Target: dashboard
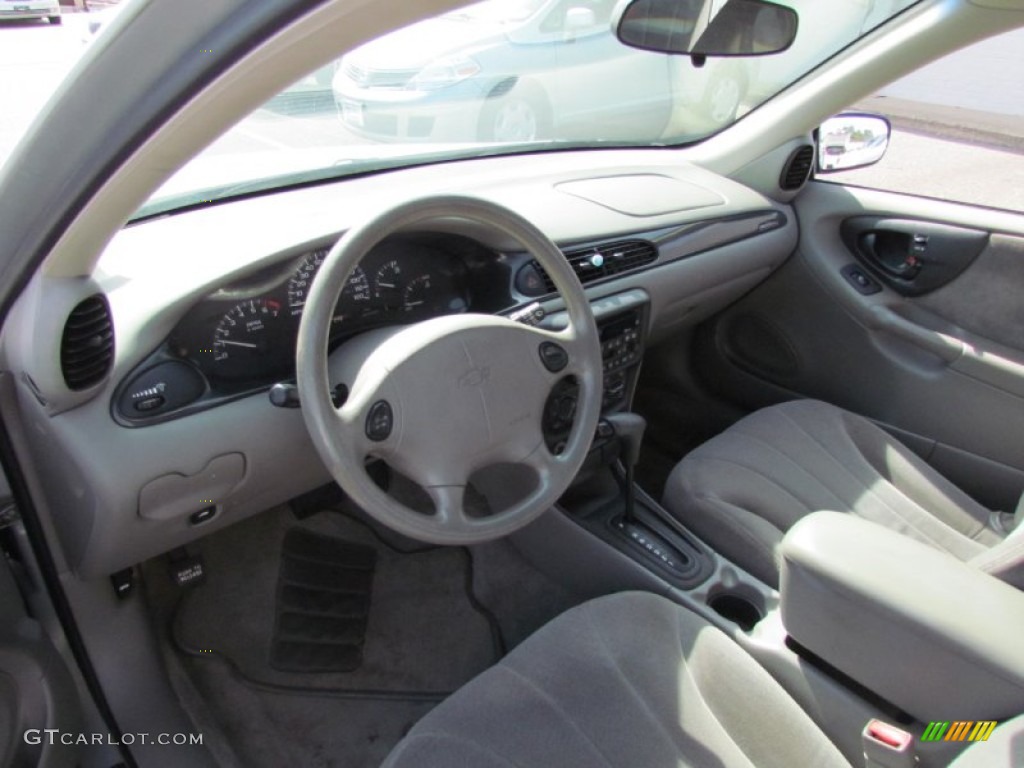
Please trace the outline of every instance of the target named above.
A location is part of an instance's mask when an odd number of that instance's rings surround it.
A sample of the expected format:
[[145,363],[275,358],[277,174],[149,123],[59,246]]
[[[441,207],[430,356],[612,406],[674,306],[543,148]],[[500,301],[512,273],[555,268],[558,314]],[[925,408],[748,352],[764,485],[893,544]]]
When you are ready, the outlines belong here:
[[[310,285],[322,267],[324,255],[343,233],[396,204],[396,178],[383,174],[240,200],[139,222],[123,228],[105,248],[96,268],[87,278],[40,277],[18,303],[7,326],[26,330],[7,339],[1,348],[10,369],[19,372],[17,392],[69,566],[86,578],[104,576],[189,542],[324,485],[331,479],[309,436],[302,408],[282,407],[271,398],[276,386],[293,380],[297,333]],[[635,166],[635,152],[588,155],[585,171],[573,155],[483,159],[446,167],[444,193],[464,193],[490,200],[523,216],[561,249],[583,284],[601,331],[605,409],[628,407],[645,348],[658,344],[682,344],[690,329],[764,280],[795,250],[798,232],[791,210],[749,188],[658,152],[644,154],[647,164]],[[565,307],[529,254],[512,237],[455,216],[443,216],[380,242],[350,275],[334,311],[330,341],[341,350],[347,338],[452,313],[541,314],[547,328],[559,323]],[[105,315],[114,357],[100,380],[73,389],[63,374],[70,320],[81,307]],[[560,382],[537,417],[554,453],[573,411],[572,382]],[[402,196],[441,194],[436,167],[401,171]]]
[[[149,426],[209,409],[279,384],[289,388],[295,377],[296,340],[308,293],[337,237],[283,252],[269,262],[220,285],[190,306],[159,346],[124,378],[113,396],[112,413],[119,425],[133,427]],[[414,323],[439,316],[469,312],[492,314],[512,311],[554,294],[553,284],[530,254],[487,245],[463,233],[430,231],[392,235],[370,250],[348,277],[335,307],[329,341],[332,350],[349,338],[373,329]],[[785,227],[786,217],[778,211],[764,209],[698,221],[685,226],[566,246],[562,253],[585,285],[612,284],[664,261],[689,258],[713,248],[759,236]],[[620,402],[632,388],[616,378],[606,382],[606,389],[616,392]],[[284,402],[298,403],[288,394]]]

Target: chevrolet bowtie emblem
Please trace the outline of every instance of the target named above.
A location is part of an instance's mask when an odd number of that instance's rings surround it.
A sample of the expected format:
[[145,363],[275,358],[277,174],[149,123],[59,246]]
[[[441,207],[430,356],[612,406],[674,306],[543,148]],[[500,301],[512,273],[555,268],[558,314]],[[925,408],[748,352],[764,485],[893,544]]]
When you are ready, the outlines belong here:
[[465,372],[458,380],[458,386],[463,388],[474,387],[479,387],[489,380],[490,375],[490,371],[489,367],[474,367]]

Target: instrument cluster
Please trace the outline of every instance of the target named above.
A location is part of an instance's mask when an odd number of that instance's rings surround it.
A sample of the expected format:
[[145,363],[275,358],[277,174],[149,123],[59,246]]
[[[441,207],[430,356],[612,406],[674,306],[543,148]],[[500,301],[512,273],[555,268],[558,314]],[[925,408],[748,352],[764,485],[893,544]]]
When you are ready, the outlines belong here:
[[[199,303],[178,325],[167,341],[172,356],[193,362],[213,385],[235,389],[233,384],[262,385],[294,374],[295,345],[300,320],[311,286],[328,252],[327,245],[307,252],[290,261],[218,290]],[[378,327],[415,322],[437,316],[470,311],[498,311],[508,304],[491,300],[493,291],[473,292],[470,277],[494,267],[494,255],[487,251],[488,259],[481,258],[482,247],[459,241],[453,249],[431,238],[393,237],[374,248],[349,276],[339,298],[332,322],[331,343],[338,343],[358,333]]]

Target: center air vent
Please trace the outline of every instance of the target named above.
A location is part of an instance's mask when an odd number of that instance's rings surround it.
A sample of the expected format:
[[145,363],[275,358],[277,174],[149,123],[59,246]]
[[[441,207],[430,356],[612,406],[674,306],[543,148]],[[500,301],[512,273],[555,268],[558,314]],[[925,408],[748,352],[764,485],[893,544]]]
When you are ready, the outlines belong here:
[[109,305],[105,297],[97,294],[81,301],[69,314],[62,336],[60,353],[61,369],[65,382],[70,389],[76,391],[86,389],[102,381],[110,370],[114,359],[114,334]]
[[811,171],[814,160],[814,148],[810,145],[803,145],[795,150],[790,156],[783,169],[779,183],[782,190],[793,191],[800,189],[807,180]]
[[[658,255],[657,248],[647,241],[635,240],[609,243],[563,253],[576,273],[581,283],[585,284],[645,266],[655,261]],[[537,261],[532,261],[520,271],[516,281],[517,289],[526,296],[540,296],[556,291],[554,283]]]

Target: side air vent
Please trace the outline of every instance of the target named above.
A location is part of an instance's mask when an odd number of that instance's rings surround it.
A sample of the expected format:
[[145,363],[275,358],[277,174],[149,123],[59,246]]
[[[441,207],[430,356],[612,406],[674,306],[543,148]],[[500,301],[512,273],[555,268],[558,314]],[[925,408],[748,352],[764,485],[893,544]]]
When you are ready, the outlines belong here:
[[85,299],[75,306],[69,315],[62,334],[60,357],[62,373],[67,386],[74,391],[86,389],[102,381],[110,370],[114,357],[114,336],[112,320],[108,302],[104,296],[98,294]]
[[[645,266],[655,261],[658,255],[657,248],[650,242],[638,240],[602,244],[592,247],[564,252],[565,256],[575,271],[581,283],[585,284]],[[553,281],[535,260],[521,270],[517,278],[517,287],[524,295],[535,296],[544,295],[556,291]]]
[[805,145],[796,149],[790,156],[786,163],[782,172],[779,184],[782,189],[788,191],[794,191],[800,189],[807,180],[811,171],[814,160],[814,148],[810,145]]

